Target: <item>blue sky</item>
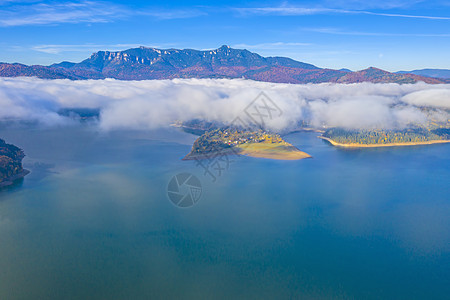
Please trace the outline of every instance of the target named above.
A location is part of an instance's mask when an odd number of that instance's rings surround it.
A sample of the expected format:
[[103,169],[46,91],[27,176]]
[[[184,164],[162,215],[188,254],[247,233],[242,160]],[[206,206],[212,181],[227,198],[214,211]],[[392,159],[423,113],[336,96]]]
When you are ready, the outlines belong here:
[[413,1],[395,0],[363,1],[359,0],[347,1],[336,0],[308,1],[155,1],[50,1],[28,0],[18,1],[0,0],[0,61],[45,65],[66,60],[79,62],[97,50],[121,50],[142,45],[163,48],[183,48],[206,49],[217,48],[224,44],[237,48],[245,48],[265,56],[286,56],[322,67],[358,70],[373,66],[392,71],[426,68],[450,68],[450,1]]

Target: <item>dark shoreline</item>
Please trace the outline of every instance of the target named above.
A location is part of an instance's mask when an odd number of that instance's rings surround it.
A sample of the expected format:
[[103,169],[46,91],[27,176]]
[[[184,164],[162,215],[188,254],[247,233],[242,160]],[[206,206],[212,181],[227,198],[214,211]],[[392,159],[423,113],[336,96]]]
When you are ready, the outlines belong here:
[[5,179],[4,180],[0,182],[0,188],[3,187],[9,186],[13,184],[16,181],[23,178],[30,173],[30,171],[25,169],[23,169],[23,171],[17,174]]
[[219,151],[212,151],[207,153],[203,153],[193,154],[192,151],[182,158],[182,160],[194,160],[211,159],[217,157],[225,156],[230,155],[237,155],[239,156],[242,150],[235,147],[233,147],[228,149],[224,148],[223,150]]

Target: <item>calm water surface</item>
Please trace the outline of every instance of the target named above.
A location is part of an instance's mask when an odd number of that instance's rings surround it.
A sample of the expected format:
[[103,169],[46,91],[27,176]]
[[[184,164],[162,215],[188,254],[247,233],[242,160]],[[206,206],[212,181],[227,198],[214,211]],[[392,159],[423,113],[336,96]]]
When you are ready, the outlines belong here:
[[[277,161],[235,156],[228,169],[214,182],[193,162],[180,160],[190,149],[196,137],[173,129],[144,132],[121,132],[103,133],[87,126],[82,128],[31,129],[21,128],[0,129],[0,137],[23,148],[27,155],[23,165],[33,172],[15,186],[0,190],[0,299],[147,299],[152,298],[293,299],[448,299],[450,290],[450,145],[356,150],[339,150],[318,139],[314,133],[295,133],[284,138],[314,157],[298,161]],[[182,172],[192,172],[202,181],[203,195],[196,205],[187,209],[176,208],[167,198],[167,185],[172,176]]]

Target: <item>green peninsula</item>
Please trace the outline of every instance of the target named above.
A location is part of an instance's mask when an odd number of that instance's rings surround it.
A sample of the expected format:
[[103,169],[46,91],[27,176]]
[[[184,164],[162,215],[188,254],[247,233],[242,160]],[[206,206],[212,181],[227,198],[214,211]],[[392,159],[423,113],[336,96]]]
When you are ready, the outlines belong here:
[[450,128],[411,128],[399,130],[386,130],[378,129],[368,130],[364,129],[358,130],[351,130],[340,128],[333,128],[326,130],[320,138],[326,140],[335,146],[353,148],[378,147],[400,146],[421,145],[425,145],[450,142]]
[[210,130],[199,137],[194,143],[191,152],[182,159],[184,160],[201,159],[208,158],[219,155],[232,155],[232,154],[280,160],[296,160],[311,157],[309,154],[301,151],[292,145],[283,140],[278,134],[269,133],[261,130],[250,131],[230,128]]

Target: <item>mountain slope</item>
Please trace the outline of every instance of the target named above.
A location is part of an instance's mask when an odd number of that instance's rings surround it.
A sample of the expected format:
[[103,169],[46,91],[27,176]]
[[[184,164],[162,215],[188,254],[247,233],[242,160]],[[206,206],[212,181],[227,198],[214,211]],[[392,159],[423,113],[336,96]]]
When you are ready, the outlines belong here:
[[397,74],[373,68],[355,72],[344,70],[321,69],[316,66],[284,57],[263,57],[256,53],[241,49],[234,49],[227,46],[223,46],[217,49],[204,51],[189,49],[161,49],[142,47],[113,52],[107,51],[100,51],[93,54],[87,59],[79,63],[64,62],[47,66],[27,66],[19,64],[0,64],[0,76],[8,77],[23,76],[34,76],[42,78],[94,79],[111,78],[126,80],[166,79],[179,78],[244,78],[261,81],[284,83],[310,83],[333,82],[347,83],[362,82],[382,82],[411,83],[422,81],[429,83],[441,83],[445,81],[437,79],[410,74]]
[[65,68],[48,66],[43,66],[37,65],[29,66],[21,64],[16,63],[12,64],[4,63],[0,63],[0,76],[3,77],[35,77],[47,79],[69,79],[73,80],[88,79],[98,79],[105,78],[101,73],[95,72],[91,72],[88,70],[70,70]]
[[419,70],[407,71],[402,71],[396,72],[402,74],[408,73],[422,76],[431,77],[437,78],[450,79],[450,70],[448,69],[423,69]]
[[369,67],[371,68],[355,72],[348,73],[337,80],[336,82],[341,83],[371,82],[376,83],[394,82],[397,83],[414,83],[420,81],[422,81],[433,84],[442,83],[442,81],[438,79],[434,78],[429,78],[417,75],[411,74],[400,74],[392,73],[379,69],[373,67]]

